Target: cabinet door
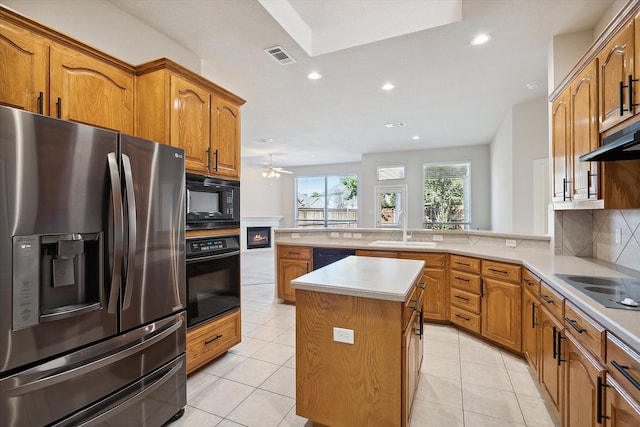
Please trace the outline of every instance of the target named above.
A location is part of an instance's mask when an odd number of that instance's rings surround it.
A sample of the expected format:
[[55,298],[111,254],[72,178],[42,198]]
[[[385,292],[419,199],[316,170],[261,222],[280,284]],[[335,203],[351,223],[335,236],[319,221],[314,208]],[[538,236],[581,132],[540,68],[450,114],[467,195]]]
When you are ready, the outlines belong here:
[[449,317],[447,312],[448,302],[446,280],[446,272],[442,269],[424,269],[422,279],[426,284],[423,307],[425,320],[448,320]]
[[50,59],[50,114],[59,118],[87,124],[133,135],[134,127],[133,105],[134,87],[134,74],[116,66],[94,58],[83,53],[60,45],[52,45]]
[[570,199],[570,195],[569,191],[571,171],[570,161],[571,133],[570,96],[569,91],[565,91],[552,103],[552,165],[553,201],[564,201]]
[[170,145],[184,149],[185,153],[185,168],[192,173],[208,174],[211,160],[211,154],[209,150],[210,132],[210,115],[211,107],[210,95],[208,91],[178,76],[170,75],[170,87],[172,103],[171,108],[171,127]]
[[295,302],[295,290],[290,286],[290,282],[296,278],[309,272],[309,261],[303,260],[298,260],[280,259],[278,266],[278,297],[288,302]]
[[[632,19],[628,24],[624,26],[608,44],[602,49],[597,58],[599,70],[598,74],[599,86],[599,119],[601,132],[624,120],[634,114],[629,105],[629,88],[627,87],[620,91],[620,85],[628,85],[629,76],[633,77],[634,33],[634,23]],[[632,92],[637,83],[631,85]],[[632,98],[637,99],[634,92]]]
[[557,334],[561,334],[562,328],[561,324],[556,320],[543,308],[540,312],[540,342],[538,358],[539,368],[539,378],[540,384],[558,418],[560,411],[560,403],[562,379],[560,375],[560,364],[557,357],[562,358],[562,352],[558,353],[557,349],[559,340]]
[[222,175],[228,177],[240,179],[240,112],[238,107],[226,101],[213,97],[212,102],[212,120],[211,143],[212,159],[211,172],[216,175]]
[[402,395],[402,407],[403,421],[402,426],[409,426],[413,404],[418,384],[422,359],[423,345],[420,334],[421,328],[421,317],[419,311],[415,311],[412,316],[408,326],[404,332],[402,338],[402,376],[403,380]]
[[532,369],[537,372],[538,366],[538,356],[537,352],[539,332],[539,316],[540,308],[537,298],[529,292],[523,289],[522,296],[522,351],[524,354]]
[[573,162],[572,199],[586,199],[598,197],[598,178],[597,162],[580,162],[578,157],[598,148],[599,144],[597,91],[597,60],[593,60],[577,77],[571,87],[572,140],[573,144],[572,156]]
[[29,32],[0,21],[0,104],[42,114],[48,114],[48,92],[47,88],[48,76],[48,45],[44,40]]
[[570,334],[566,334],[566,343],[564,374],[564,427],[572,427],[595,426],[600,424],[597,419],[598,411],[602,411],[602,407],[598,408],[598,404],[602,405],[602,399],[598,397],[600,385],[604,382],[605,369],[597,363],[593,357],[572,338]]
[[607,378],[606,397],[605,399],[606,403],[605,416],[607,417],[606,424],[609,427],[636,427],[640,425],[640,403],[635,400],[625,391],[623,387],[610,377]]
[[515,284],[492,279],[483,279],[483,285],[481,315],[481,330],[483,336],[519,352],[521,351],[521,295],[520,284]]

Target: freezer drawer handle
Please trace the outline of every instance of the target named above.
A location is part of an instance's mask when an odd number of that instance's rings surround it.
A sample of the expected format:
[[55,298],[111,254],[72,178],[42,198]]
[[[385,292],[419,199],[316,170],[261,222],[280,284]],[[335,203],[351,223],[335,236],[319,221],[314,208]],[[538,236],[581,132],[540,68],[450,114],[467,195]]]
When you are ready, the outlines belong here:
[[124,172],[127,202],[128,222],[128,240],[127,263],[126,279],[125,292],[122,310],[128,309],[131,303],[133,288],[134,269],[136,248],[137,244],[136,239],[137,235],[136,218],[136,203],[135,199],[133,177],[131,165],[129,157],[123,154],[122,161]]
[[123,217],[122,206],[121,185],[118,164],[116,154],[112,152],[107,155],[110,177],[111,188],[113,208],[113,218],[114,246],[113,267],[110,294],[108,304],[108,313],[115,313],[117,309],[117,303],[121,279],[122,263],[123,237]]
[[82,365],[72,369],[59,372],[59,368],[50,369],[52,372],[49,376],[45,371],[42,377],[38,379],[6,391],[8,396],[15,397],[48,387],[88,373],[117,362],[145,349],[154,345],[158,342],[169,336],[182,327],[184,322],[182,317],[177,322],[169,326],[164,330],[149,338],[123,350]]
[[100,302],[95,303],[81,304],[69,306],[68,305],[68,309],[40,315],[39,318],[40,322],[46,322],[55,321],[88,313],[101,308],[102,306]]
[[[124,410],[130,407],[134,404],[146,398],[147,396],[155,391],[177,373],[183,367],[183,361],[180,361],[163,375],[148,386],[146,386],[138,392],[132,395],[123,402],[112,407],[99,415],[77,425],[77,427],[87,427],[98,426]],[[65,422],[58,424],[54,424],[53,427],[60,425],[65,425]],[[114,398],[118,398],[117,394]]]

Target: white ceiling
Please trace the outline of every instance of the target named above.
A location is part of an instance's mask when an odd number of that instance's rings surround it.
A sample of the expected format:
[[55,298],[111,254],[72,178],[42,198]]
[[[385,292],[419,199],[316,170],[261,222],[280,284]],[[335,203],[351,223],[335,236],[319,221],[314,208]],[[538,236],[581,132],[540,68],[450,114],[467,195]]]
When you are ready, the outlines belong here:
[[[550,40],[555,35],[591,29],[614,0],[462,0],[461,21],[420,30],[411,27],[418,13],[432,26],[432,17],[414,6],[427,0],[392,1],[368,0],[283,0],[313,32],[345,18],[356,34],[372,22],[367,11],[378,4],[381,10],[392,4],[415,8],[405,14],[409,33],[368,43],[362,40],[328,48],[330,53],[309,55],[257,0],[111,0],[115,5],[202,57],[202,72],[204,76],[247,100],[242,109],[242,154],[244,163],[265,163],[272,152],[274,165],[287,167],[360,161],[362,153],[394,151],[485,144],[491,141],[509,109],[518,103],[547,95],[547,57]],[[393,34],[402,18],[377,18],[383,33],[368,32],[368,41]],[[280,45],[297,62],[283,66],[265,53],[263,49]],[[487,45],[472,46],[469,40],[479,32],[487,32],[493,37]],[[305,77],[311,70],[322,73],[323,79],[312,81]],[[388,93],[379,89],[384,82],[392,82],[397,87]],[[405,127],[385,128],[388,122],[406,122]],[[525,85],[533,80],[541,83],[537,89],[529,90]]]

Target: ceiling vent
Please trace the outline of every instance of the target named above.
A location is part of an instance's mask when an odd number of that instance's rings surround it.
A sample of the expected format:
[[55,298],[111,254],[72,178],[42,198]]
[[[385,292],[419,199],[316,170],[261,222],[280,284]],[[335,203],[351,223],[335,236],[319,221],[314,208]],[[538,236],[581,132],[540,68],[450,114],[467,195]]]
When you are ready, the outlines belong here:
[[286,65],[289,64],[297,62],[284,51],[282,47],[276,46],[264,50],[275,59],[282,65]]

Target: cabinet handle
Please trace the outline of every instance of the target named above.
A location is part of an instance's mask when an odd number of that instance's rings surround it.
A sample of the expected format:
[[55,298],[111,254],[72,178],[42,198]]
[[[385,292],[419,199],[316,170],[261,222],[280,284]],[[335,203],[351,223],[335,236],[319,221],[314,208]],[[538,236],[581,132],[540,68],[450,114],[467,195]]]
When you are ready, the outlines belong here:
[[[423,290],[426,289],[427,283],[426,281],[418,285],[418,288],[423,289]],[[423,286],[420,286],[421,285]]]
[[457,314],[455,314],[455,316],[464,320],[469,321],[470,321],[470,319],[461,315]]
[[44,99],[43,96],[43,92],[39,92],[39,95],[37,99],[38,107],[38,113],[40,114],[44,114],[44,110],[43,103]]
[[412,310],[416,311],[418,308],[420,299],[419,298],[415,300],[410,300],[410,302],[414,302],[415,303],[413,307],[412,306]]
[[488,268],[488,270],[497,273],[507,275],[508,273],[508,271],[491,268]]
[[624,104],[624,90],[625,86],[623,81],[619,81],[619,116],[623,116],[625,111]]
[[640,390],[640,383],[628,372],[626,371],[630,368],[628,366],[624,366],[619,364],[615,361],[612,361],[612,365],[637,389]]
[[594,193],[593,195],[591,192],[591,184],[592,178],[593,176],[597,176],[597,174],[593,175],[589,169],[587,172],[587,199],[590,199],[592,195],[593,196],[598,196]]
[[531,281],[527,279],[523,279],[523,280],[527,285],[531,286],[533,285],[533,281],[532,283]]
[[469,298],[463,297],[459,295],[454,295],[454,297],[465,301],[469,301]]
[[458,265],[469,267],[470,267],[470,264],[469,263],[465,263],[457,261],[453,262]]
[[629,107],[628,112],[632,112],[634,107],[639,105],[633,103],[633,83],[638,81],[638,79],[633,79],[632,75],[628,75],[628,82],[627,87],[628,91]]
[[215,171],[218,171],[219,165],[219,153],[218,149],[216,149],[214,155],[215,153]]
[[424,332],[424,328],[423,324],[424,320],[423,314],[423,310],[421,308],[419,315],[420,328],[419,329],[420,336],[420,340],[422,340]]
[[480,293],[481,299],[484,295],[484,291],[485,281],[483,277],[481,280],[481,291]]
[[540,294],[540,296],[546,303],[551,304],[554,302],[553,300],[549,299],[549,297],[548,296],[544,294]]
[[215,337],[211,339],[207,340],[205,340],[204,344],[207,345],[213,342],[222,337],[222,335],[220,334]]
[[60,119],[61,119],[61,102],[62,102],[60,97],[57,98],[56,106],[56,110],[57,118]]
[[561,340],[566,338],[562,337],[562,333],[559,329],[557,332],[557,363],[559,367],[561,364],[561,362],[565,362],[565,360],[562,360],[561,357],[562,352],[561,349]]
[[532,307],[532,330],[533,328],[534,330],[537,325],[535,321],[535,309],[536,307],[534,302],[531,303]]
[[603,400],[602,391],[604,387],[608,387],[608,385],[604,384],[600,375],[597,378],[597,390],[596,415],[598,424],[602,424],[603,419],[609,419],[609,416],[605,416],[602,412]]
[[207,148],[206,152],[207,158],[207,167],[206,165],[207,171],[209,171],[211,170],[210,165],[211,167],[211,159],[210,152],[210,148]]
[[577,325],[576,320],[569,319],[568,317],[565,317],[565,321],[575,330],[579,333],[587,332],[586,331],[586,329],[581,328]]
[[558,332],[555,326],[552,328],[553,334],[553,348],[552,346],[553,354],[553,359],[556,359],[557,353],[557,336]]
[[467,283],[471,281],[468,279],[463,278],[459,277],[455,276],[457,277],[454,277],[455,279],[463,282],[467,282]]

